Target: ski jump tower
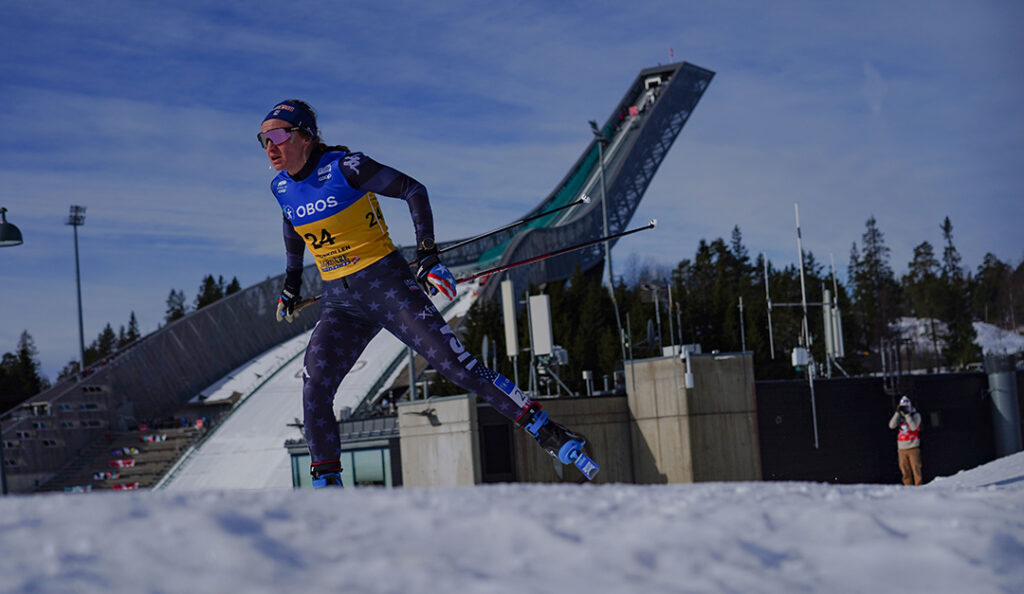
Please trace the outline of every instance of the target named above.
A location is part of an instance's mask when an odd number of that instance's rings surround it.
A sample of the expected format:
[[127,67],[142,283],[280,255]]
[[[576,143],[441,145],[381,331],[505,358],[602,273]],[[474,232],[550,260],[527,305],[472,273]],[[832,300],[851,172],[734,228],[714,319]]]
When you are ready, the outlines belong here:
[[[443,258],[448,266],[464,272],[507,264],[605,236],[602,201],[607,201],[608,235],[625,231],[657,170],[714,76],[713,72],[685,62],[642,69],[599,131],[603,138],[595,137],[555,189],[523,218],[529,217],[570,203],[584,195],[592,197],[590,204],[556,213],[481,241],[474,242],[447,252]],[[503,272],[515,282],[517,292],[532,283],[552,282],[570,277],[577,265],[584,271],[603,262],[603,246],[599,245]],[[489,281],[480,297],[493,297],[497,283]],[[602,153],[605,196],[602,190],[600,157]],[[415,249],[407,249],[407,259],[413,259]],[[459,242],[441,243],[442,248]],[[599,144],[602,140],[606,143],[603,152]]]

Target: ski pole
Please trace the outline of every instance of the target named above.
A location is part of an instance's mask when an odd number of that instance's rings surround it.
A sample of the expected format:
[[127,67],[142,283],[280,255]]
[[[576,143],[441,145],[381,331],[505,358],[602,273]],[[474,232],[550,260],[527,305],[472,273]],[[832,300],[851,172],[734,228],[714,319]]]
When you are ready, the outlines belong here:
[[[444,253],[474,242],[479,241],[515,227],[580,204],[588,204],[591,200],[589,196],[585,195],[580,198],[568,204],[510,223],[504,226],[482,234],[445,247],[439,250],[439,254]],[[415,265],[413,261],[410,265]]]
[[655,228],[657,225],[657,219],[652,219],[647,225],[585,242],[572,246],[551,252],[493,268],[478,272],[468,276],[457,279],[456,283],[463,283],[481,277],[521,266],[564,254],[635,233]]

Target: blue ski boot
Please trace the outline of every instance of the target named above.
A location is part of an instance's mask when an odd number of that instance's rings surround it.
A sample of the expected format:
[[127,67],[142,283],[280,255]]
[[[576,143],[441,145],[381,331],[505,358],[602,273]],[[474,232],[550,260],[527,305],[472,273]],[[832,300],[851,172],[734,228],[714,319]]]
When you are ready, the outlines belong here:
[[586,478],[592,480],[600,468],[597,464],[584,453],[583,449],[586,443],[586,438],[551,420],[538,403],[533,402],[516,423],[525,429],[530,435],[534,437],[541,447],[562,464],[575,464]]
[[342,469],[339,460],[311,464],[310,472],[312,479],[312,485],[314,489],[327,488],[343,488],[341,476]]

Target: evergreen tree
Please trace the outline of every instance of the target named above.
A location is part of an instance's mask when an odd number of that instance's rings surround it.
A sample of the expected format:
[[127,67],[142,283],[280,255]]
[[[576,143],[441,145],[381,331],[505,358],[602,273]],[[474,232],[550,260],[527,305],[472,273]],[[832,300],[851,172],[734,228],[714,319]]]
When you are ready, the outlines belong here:
[[961,258],[953,242],[952,234],[953,225],[947,216],[941,226],[945,243],[942,262],[941,280],[945,294],[943,319],[946,323],[949,331],[945,356],[948,363],[960,368],[979,360],[982,354],[980,349],[975,343],[976,333],[973,327],[968,292],[968,286],[960,266]]
[[4,411],[16,405],[50,386],[49,381],[42,375],[37,357],[38,351],[30,334],[25,330],[20,336],[15,353],[5,353],[0,360],[0,411]]
[[932,345],[933,357],[938,361],[941,357],[938,339],[946,337],[940,331],[938,321],[942,316],[943,290],[940,278],[940,266],[931,244],[925,241],[914,248],[913,258],[908,265],[908,272],[902,279],[902,286],[910,314],[928,321],[929,335]]
[[18,358],[16,354],[8,352],[3,354],[0,360],[0,412],[3,412],[15,406],[30,396],[25,390],[19,366]]
[[166,304],[165,321],[169,323],[185,316],[186,312],[185,297],[184,292],[172,289],[167,299]]
[[117,350],[118,338],[108,322],[97,337],[85,350],[85,364],[87,367],[98,361],[110,356]]
[[81,371],[81,366],[79,360],[72,360],[67,363],[58,374],[57,383],[65,379],[73,377]]
[[195,300],[195,311],[215,302],[224,296],[224,281],[222,276],[215,280],[212,274],[204,277]]
[[233,294],[241,290],[241,287],[237,277],[233,277],[231,282],[227,286],[224,290],[224,294],[225,296]]
[[587,273],[577,270],[569,284],[559,308],[560,314],[565,316],[558,329],[562,342],[570,353],[568,373],[563,373],[563,379],[571,380],[578,393],[584,393],[586,388],[582,375],[583,369],[595,373],[595,389],[602,389],[601,374],[611,375],[616,364],[621,358],[618,331],[614,323],[614,307],[609,294],[601,284],[601,267],[596,267]]
[[701,238],[693,261],[683,260],[676,270],[681,286],[685,305],[683,309],[683,325],[693,343],[698,343],[709,349],[717,348],[720,342],[718,333],[721,326],[718,308],[715,303],[716,275],[715,248],[705,240]]
[[742,232],[737,224],[733,229],[731,236],[730,249],[731,254],[735,262],[742,268],[749,265],[749,255],[746,248],[742,242]]
[[862,244],[859,253],[855,243],[851,253],[849,279],[854,300],[850,311],[862,326],[862,335],[853,337],[861,351],[878,346],[882,340],[892,337],[891,324],[898,315],[899,297],[899,287],[889,263],[890,250],[885,244],[883,234],[877,225],[876,219],[872,216],[866,222],[866,229],[862,237]]
[[138,324],[134,311],[131,312],[127,331],[124,326],[120,326],[116,347],[120,349],[139,339],[140,335]]
[[1008,329],[1012,328],[1010,318],[1010,296],[1013,272],[1011,267],[1007,264],[1002,262],[992,253],[986,253],[982,263],[978,268],[971,290],[971,305],[975,316],[985,322],[999,325]]

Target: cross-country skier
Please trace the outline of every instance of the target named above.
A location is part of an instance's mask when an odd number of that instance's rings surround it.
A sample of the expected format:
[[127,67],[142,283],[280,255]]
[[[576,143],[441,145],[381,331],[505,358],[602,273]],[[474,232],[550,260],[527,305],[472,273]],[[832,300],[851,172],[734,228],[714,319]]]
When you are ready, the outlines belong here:
[[[280,102],[264,117],[258,139],[277,175],[270,186],[282,209],[286,264],[285,279],[277,307],[277,320],[293,321],[300,296],[304,249],[311,251],[324,283],[320,316],[308,344],[303,367],[304,428],[311,456],[313,487],[341,486],[339,430],[333,407],[335,391],[371,339],[384,328],[410,346],[450,380],[466,390],[483,396],[496,410],[532,435],[553,457],[582,449],[585,439],[552,420],[511,381],[483,365],[465,349],[423,291],[435,296],[439,290],[450,300],[456,296],[456,280],[439,258],[434,239],[432,215],[426,188],[414,179],[345,146],[329,146],[321,141],[314,111],[305,102],[293,99]],[[417,264],[415,274],[394,247],[377,200],[377,194],[406,200],[413,220],[417,244]]]

